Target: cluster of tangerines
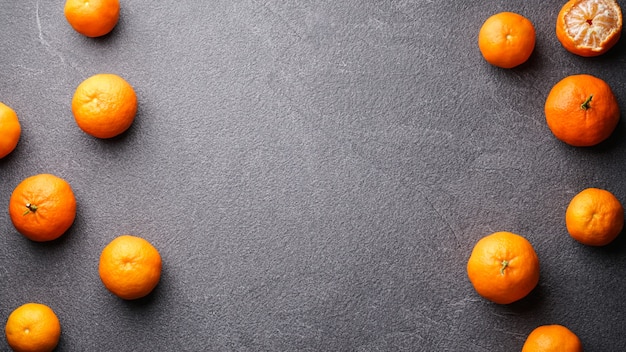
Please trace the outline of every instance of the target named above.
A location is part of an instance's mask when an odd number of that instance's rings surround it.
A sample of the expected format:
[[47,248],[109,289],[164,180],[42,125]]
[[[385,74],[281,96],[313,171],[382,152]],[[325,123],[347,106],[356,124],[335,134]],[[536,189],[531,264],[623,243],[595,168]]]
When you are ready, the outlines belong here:
[[[574,147],[587,147],[596,145],[605,140],[612,134],[620,118],[618,103],[609,85],[601,79],[587,74],[579,74],[566,77],[554,85],[547,96],[544,111],[547,125],[556,138]],[[470,281],[479,295],[498,304],[509,304],[524,298],[535,288],[539,280],[539,259],[531,243],[520,235],[502,231],[483,237],[475,245],[467,263],[467,273]],[[565,49],[574,54],[586,57],[602,55],[615,45],[620,37],[622,26],[622,15],[620,7],[615,0],[569,0],[561,9],[556,20],[556,36]],[[572,198],[564,213],[566,229],[572,238],[586,245],[603,246],[613,241],[622,230],[624,223],[624,209],[619,200],[609,191],[596,188],[586,188]],[[533,52],[535,44],[535,30],[531,21],[521,15],[511,12],[502,12],[489,17],[483,24],[478,35],[478,46],[486,61],[501,68],[513,68],[527,61]],[[539,326],[528,335],[522,348],[522,352],[582,352],[582,344],[577,335],[564,325],[555,324]]]
[[[14,189],[10,197],[8,209],[11,221],[17,231],[30,240],[39,242],[52,241],[66,233],[73,223],[76,215],[77,202],[70,184],[66,180],[51,174],[37,174],[24,179]],[[137,98],[132,86],[119,75],[103,73],[89,77],[77,86],[71,102],[71,109],[78,127],[87,134],[97,138],[112,138],[126,131],[134,121],[137,109]],[[131,300],[146,296],[154,289],[160,280],[162,264],[158,250],[145,239],[130,235],[121,235],[109,242],[101,252],[98,269],[101,281],[111,293],[123,299]],[[28,302],[13,310],[6,321],[5,332],[7,343],[16,352],[42,352],[54,350],[60,338],[61,325],[54,311],[43,303]],[[90,37],[98,37],[109,33],[117,24],[120,11],[119,0],[67,0],[64,7],[64,13],[68,22],[78,33]],[[16,148],[21,135],[21,126],[16,111],[0,102],[0,158],[7,156]]]

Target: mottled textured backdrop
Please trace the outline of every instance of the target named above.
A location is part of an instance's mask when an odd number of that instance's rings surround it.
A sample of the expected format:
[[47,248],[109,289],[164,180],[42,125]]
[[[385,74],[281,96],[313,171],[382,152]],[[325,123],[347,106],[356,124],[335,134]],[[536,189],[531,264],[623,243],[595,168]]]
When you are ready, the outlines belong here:
[[[542,106],[552,85],[568,74],[593,73],[610,84],[622,106],[626,106],[625,60],[623,39],[610,53],[594,59],[574,56],[561,47],[554,33],[555,18],[564,1],[528,1],[324,0],[302,1],[248,0],[174,1],[122,0],[120,23],[108,36],[92,40],[73,31],[63,16],[63,1],[2,1],[0,5],[0,100],[18,112],[24,132],[16,150],[0,162],[0,206],[7,206],[12,189],[26,176],[46,172],[65,178],[73,187],[78,203],[77,219],[68,233],[53,243],[34,243],[17,234],[6,211],[0,212],[0,323],[19,305],[31,301],[44,303],[56,310],[63,328],[59,351],[519,351],[529,331],[541,324],[566,324],[581,338],[586,352],[626,351],[626,279],[626,237],[602,249],[583,246],[569,238],[564,225],[564,209],[572,196],[587,187],[604,187],[626,202],[624,123],[620,124],[610,140],[594,148],[572,148],[554,139],[545,123]],[[540,284],[527,298],[506,307],[491,303],[477,296],[466,276],[465,265],[475,241],[489,233],[503,230],[515,232],[531,240],[542,262]],[[69,107],[75,87],[85,78],[100,72],[117,73],[134,86],[140,103],[137,118],[128,132],[112,141],[86,136],[75,124]],[[111,239],[126,232],[146,238],[160,250],[164,263],[162,282],[148,298],[128,303],[112,296],[99,281],[97,266],[100,251]],[[477,33],[484,19],[499,11],[515,11],[532,20],[538,34],[535,52],[527,63],[510,71],[486,64],[477,48]],[[9,349],[2,337],[0,350]]]

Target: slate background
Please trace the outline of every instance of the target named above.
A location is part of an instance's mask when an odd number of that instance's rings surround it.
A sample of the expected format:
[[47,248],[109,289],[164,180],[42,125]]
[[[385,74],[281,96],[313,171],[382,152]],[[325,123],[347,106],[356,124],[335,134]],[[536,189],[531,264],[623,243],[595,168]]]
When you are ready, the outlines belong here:
[[[158,2],[143,0],[123,1],[120,22],[111,35],[93,40],[75,33],[63,18],[63,1],[2,1],[0,7],[0,100],[15,109],[24,129],[18,148],[0,163],[0,203],[7,205],[12,189],[25,177],[44,172],[64,177],[73,186],[78,202],[77,222],[60,240],[44,244],[29,242],[15,231],[5,210],[0,216],[0,322],[18,305],[31,301],[46,303],[58,313],[63,329],[59,351],[519,351],[527,334],[539,324],[565,324],[580,336],[586,351],[626,351],[625,299],[626,243],[623,235],[606,248],[589,248],[569,239],[564,224],[564,210],[572,196],[587,186],[605,188],[626,201],[624,123],[602,146],[574,149],[554,139],[544,122],[543,105],[550,87],[566,75],[589,72],[609,82],[622,106],[626,106],[624,42],[600,58],[579,58],[563,50],[554,34],[554,21],[563,1],[389,1],[359,0],[327,1],[230,0]],[[500,229],[521,234],[533,243],[542,263],[540,284],[526,299],[501,307],[479,298],[466,278],[465,263],[476,240]],[[77,84],[101,71],[119,74],[135,87],[140,105],[131,130],[114,140],[97,140],[77,129],[69,105]],[[165,264],[161,283],[148,298],[127,303],[109,294],[98,279],[97,262],[101,249],[113,238],[127,232],[149,239],[160,251]],[[536,24],[537,44],[531,60],[519,68],[504,70],[490,66],[481,57],[476,44],[477,32],[484,19],[499,11],[517,11]],[[9,349],[3,337],[0,350]]]

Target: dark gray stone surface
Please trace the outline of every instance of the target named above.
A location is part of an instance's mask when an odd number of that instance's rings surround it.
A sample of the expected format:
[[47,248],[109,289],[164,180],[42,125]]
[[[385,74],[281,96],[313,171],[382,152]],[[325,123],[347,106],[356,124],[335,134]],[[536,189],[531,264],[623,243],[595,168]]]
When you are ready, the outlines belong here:
[[[562,1],[283,1],[235,0],[158,2],[122,1],[121,21],[111,35],[93,40],[75,33],[64,19],[62,1],[3,1],[0,7],[0,100],[17,110],[24,132],[16,151],[0,162],[0,204],[7,205],[11,191],[26,176],[46,172],[63,177],[73,186],[79,206],[75,224],[60,240],[43,244],[30,242],[15,231],[5,210],[0,216],[0,322],[16,307],[31,300],[47,304],[56,311],[64,328],[58,351],[519,351],[527,334],[539,324],[565,324],[580,336],[586,352],[626,351],[625,300],[626,244],[623,236],[606,248],[588,248],[568,238],[563,215],[570,198],[585,187],[601,187],[626,201],[624,123],[607,142],[593,148],[572,148],[554,139],[544,121],[543,104],[550,87],[568,74],[590,73],[608,81],[622,106],[626,106],[624,43],[600,58],[579,58],[563,50],[554,35],[554,22]],[[478,297],[466,277],[465,263],[476,240],[500,229],[518,233],[533,242],[542,263],[540,284],[526,299],[508,306],[498,306]],[[119,74],[135,87],[140,104],[136,121],[127,133],[112,140],[97,140],[77,129],[69,106],[74,89],[84,78],[103,71]],[[165,264],[161,283],[149,298],[133,302],[119,300],[103,288],[96,271],[99,252],[113,238],[126,232],[146,238],[160,250]],[[529,62],[510,71],[492,67],[481,58],[475,41],[479,27],[489,15],[506,10],[520,13],[535,23],[538,44]],[[9,348],[0,338],[0,350]]]

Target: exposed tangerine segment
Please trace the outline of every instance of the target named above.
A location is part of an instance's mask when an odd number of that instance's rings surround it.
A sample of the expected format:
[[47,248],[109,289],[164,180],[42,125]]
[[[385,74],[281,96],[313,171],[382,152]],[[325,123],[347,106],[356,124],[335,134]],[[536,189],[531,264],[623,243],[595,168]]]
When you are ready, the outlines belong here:
[[592,50],[598,50],[617,29],[622,26],[619,22],[619,15],[614,6],[609,6],[603,2],[591,0],[584,0],[579,2],[578,6],[573,7],[564,17],[567,32],[580,46],[592,48]]
[[622,25],[622,16],[621,9],[617,2],[613,0],[571,0],[563,6],[557,18],[557,27],[556,29],[557,37],[564,47],[571,52],[583,56],[597,56],[609,50],[617,41],[621,35]]

